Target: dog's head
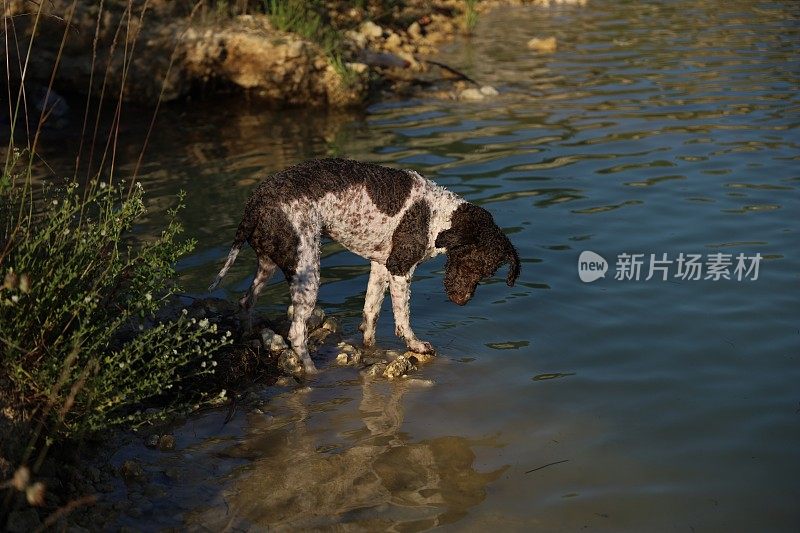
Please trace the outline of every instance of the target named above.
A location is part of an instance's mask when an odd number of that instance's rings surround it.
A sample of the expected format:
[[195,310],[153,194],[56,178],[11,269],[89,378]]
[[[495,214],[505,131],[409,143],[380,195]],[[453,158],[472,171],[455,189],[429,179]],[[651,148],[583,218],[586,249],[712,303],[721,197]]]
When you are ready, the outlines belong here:
[[516,250],[509,240],[495,223],[490,213],[484,209],[469,203],[464,203],[453,213],[451,228],[443,231],[437,237],[435,243],[436,247],[445,249],[447,254],[444,281],[445,289],[449,299],[459,305],[464,305],[471,299],[480,280],[493,275],[503,263],[510,263],[507,279],[508,286],[513,286],[520,272],[520,261]]

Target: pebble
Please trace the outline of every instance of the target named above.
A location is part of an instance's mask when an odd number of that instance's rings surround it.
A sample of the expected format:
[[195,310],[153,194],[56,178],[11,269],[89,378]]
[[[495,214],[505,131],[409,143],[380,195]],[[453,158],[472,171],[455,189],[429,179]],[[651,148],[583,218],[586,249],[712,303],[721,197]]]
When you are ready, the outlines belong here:
[[160,435],[156,434],[152,434],[147,437],[145,441],[145,445],[149,448],[155,448],[158,446],[159,438],[160,440]]
[[557,50],[557,42],[556,37],[552,36],[545,38],[539,38],[535,37],[529,40],[527,44],[528,48],[537,52],[546,53],[551,53]]
[[339,331],[340,327],[339,321],[333,317],[327,317],[322,324],[322,328],[327,330],[333,333]]
[[265,349],[271,352],[279,352],[287,347],[286,341],[279,335],[269,328],[265,328],[260,331],[261,343]]
[[371,21],[365,21],[360,27],[359,32],[369,38],[376,39],[381,37],[383,33],[383,28]]
[[465,89],[459,93],[459,99],[464,100],[472,100],[476,101],[478,100],[482,100],[486,97],[479,89],[475,88],[469,88]]
[[482,94],[485,96],[497,96],[499,93],[495,88],[489,85],[485,85],[480,88],[481,95]]

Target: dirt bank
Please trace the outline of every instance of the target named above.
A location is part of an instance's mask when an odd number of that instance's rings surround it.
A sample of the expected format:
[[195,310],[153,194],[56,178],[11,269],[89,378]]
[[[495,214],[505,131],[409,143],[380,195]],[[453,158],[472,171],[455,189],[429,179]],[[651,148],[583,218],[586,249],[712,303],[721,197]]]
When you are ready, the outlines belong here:
[[[41,16],[37,16],[40,4],[27,0],[13,0],[5,5],[5,20],[18,39],[9,41],[9,56],[24,60],[30,35],[36,35],[26,78],[30,85],[46,86],[57,63],[54,81],[55,93],[86,95],[116,101],[120,94],[124,100],[147,105],[184,98],[195,93],[235,92],[263,100],[275,106],[346,106],[358,104],[383,90],[406,92],[431,81],[421,82],[421,74],[437,67],[425,61],[442,43],[468,30],[467,2],[454,0],[358,3],[334,1],[307,4],[315,7],[318,25],[312,28],[294,22],[297,32],[276,29],[285,23],[266,13],[262,2],[192,2],[161,0],[97,0],[50,0],[41,3]],[[487,0],[477,3],[474,15],[498,5],[523,2]],[[11,78],[20,79],[22,61]],[[548,3],[542,0],[527,3]]]

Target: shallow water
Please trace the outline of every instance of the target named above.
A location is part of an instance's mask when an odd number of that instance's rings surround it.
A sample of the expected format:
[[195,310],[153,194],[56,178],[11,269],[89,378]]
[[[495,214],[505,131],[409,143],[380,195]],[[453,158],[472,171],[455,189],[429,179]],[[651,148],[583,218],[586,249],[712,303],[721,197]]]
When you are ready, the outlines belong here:
[[[179,266],[184,286],[201,295],[226,254],[246,197],[261,175],[309,157],[340,155],[414,169],[491,210],[517,246],[524,262],[518,286],[506,288],[503,271],[479,288],[473,301],[463,309],[447,302],[441,285],[442,257],[420,266],[412,290],[412,322],[418,335],[439,348],[440,358],[414,376],[436,384],[362,384],[355,370],[330,366],[306,389],[257,391],[267,402],[264,413],[242,410],[224,427],[225,411],[206,413],[177,428],[178,452],[164,453],[128,445],[114,459],[140,458],[163,493],[143,517],[122,516],[121,523],[140,527],[185,526],[195,529],[344,526],[355,529],[420,530],[443,524],[453,529],[558,530],[796,531],[800,524],[800,309],[797,302],[800,138],[798,134],[800,6],[795,2],[591,2],[587,7],[507,8],[483,17],[474,38],[453,44],[440,59],[501,90],[501,96],[475,103],[421,99],[377,104],[358,115],[309,111],[269,112],[241,103],[165,110],[150,145],[142,179],[150,197],[150,218],[139,228],[143,236],[156,230],[179,188],[188,192],[184,219],[199,248]],[[661,255],[729,253],[764,256],[757,280],[614,280],[616,257],[623,252]],[[329,243],[324,250],[321,305],[343,319],[345,334],[355,340],[368,270],[366,262]],[[250,282],[255,261],[250,250],[243,253],[216,296],[234,299]],[[583,284],[577,274],[578,255],[592,249],[610,262],[606,278]],[[288,304],[285,284],[276,278],[260,300],[261,313],[278,314]],[[549,56],[530,53],[524,43],[534,35],[557,35],[559,50]],[[384,347],[398,347],[387,297],[377,338]],[[132,143],[119,158],[134,159],[144,124],[131,123],[125,133]]]

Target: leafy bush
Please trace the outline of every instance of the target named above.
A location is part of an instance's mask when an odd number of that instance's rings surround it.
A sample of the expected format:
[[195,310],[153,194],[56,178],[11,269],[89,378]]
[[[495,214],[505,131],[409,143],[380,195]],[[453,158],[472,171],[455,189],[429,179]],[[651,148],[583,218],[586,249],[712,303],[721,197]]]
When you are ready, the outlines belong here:
[[170,320],[156,320],[157,311],[178,288],[171,284],[176,260],[194,247],[194,241],[178,239],[183,229],[177,218],[183,197],[172,211],[166,228],[157,238],[142,243],[130,235],[134,222],[146,212],[142,186],[112,186],[96,180],[83,189],[73,182],[60,189],[34,185],[27,169],[17,176],[9,170],[21,161],[18,153],[0,179],[0,383],[4,380],[14,406],[25,409],[46,426],[50,435],[72,436],[101,430],[120,424],[134,425],[165,413],[144,408],[155,399],[183,398],[173,409],[199,397],[175,394],[187,380],[214,370],[213,354],[229,340],[206,321],[197,322],[184,314]]

